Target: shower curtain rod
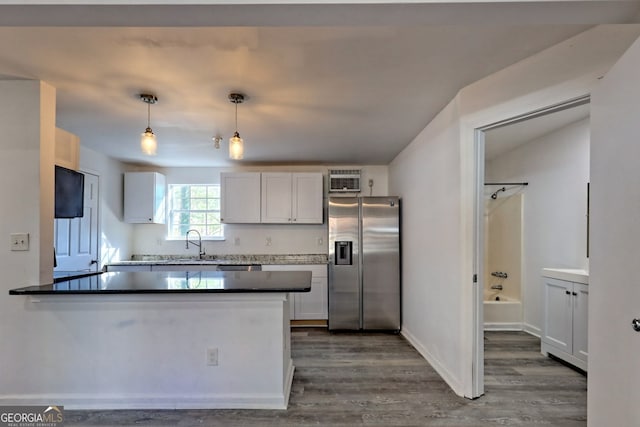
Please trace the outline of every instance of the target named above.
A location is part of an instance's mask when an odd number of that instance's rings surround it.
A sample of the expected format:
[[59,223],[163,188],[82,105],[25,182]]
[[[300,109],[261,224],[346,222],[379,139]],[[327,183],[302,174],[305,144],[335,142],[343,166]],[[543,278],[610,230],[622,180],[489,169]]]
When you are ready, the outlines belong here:
[[483,185],[488,186],[492,186],[499,185],[504,186],[508,185],[527,186],[528,184],[528,182],[518,182],[512,183],[506,182],[508,183],[486,183]]

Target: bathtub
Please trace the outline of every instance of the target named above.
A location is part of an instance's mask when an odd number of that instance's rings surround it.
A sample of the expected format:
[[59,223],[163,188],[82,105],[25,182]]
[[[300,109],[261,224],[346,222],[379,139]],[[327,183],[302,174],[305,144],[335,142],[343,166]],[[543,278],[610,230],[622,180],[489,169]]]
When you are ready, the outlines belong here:
[[[513,299],[503,295],[499,292],[485,292],[483,305],[484,315],[484,329],[487,330],[518,331],[523,330],[522,315],[522,305],[521,301]],[[500,300],[495,300],[497,296]]]

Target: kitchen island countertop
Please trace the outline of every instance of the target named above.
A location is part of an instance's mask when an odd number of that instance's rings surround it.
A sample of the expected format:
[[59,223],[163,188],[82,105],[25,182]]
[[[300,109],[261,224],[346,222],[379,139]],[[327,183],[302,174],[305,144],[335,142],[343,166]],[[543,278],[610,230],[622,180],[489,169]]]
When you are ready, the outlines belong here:
[[171,272],[111,272],[43,285],[18,288],[9,290],[9,295],[53,295],[76,294],[132,294],[165,293],[226,293],[309,292],[311,288],[311,272],[298,271],[173,271]]

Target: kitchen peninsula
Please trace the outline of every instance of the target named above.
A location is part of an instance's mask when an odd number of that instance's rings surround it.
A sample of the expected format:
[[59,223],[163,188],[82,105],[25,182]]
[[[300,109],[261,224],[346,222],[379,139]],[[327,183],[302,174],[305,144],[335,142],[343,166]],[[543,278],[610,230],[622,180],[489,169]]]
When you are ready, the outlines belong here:
[[289,293],[311,291],[311,273],[304,271],[186,271],[167,272],[111,272],[45,285],[12,289],[9,294],[27,296],[24,302],[35,318],[30,327],[41,322],[57,322],[59,332],[46,343],[39,343],[48,363],[27,368],[42,371],[41,381],[23,386],[15,395],[0,400],[0,404],[43,404],[54,402],[70,409],[181,408],[253,408],[286,409],[294,370],[290,354]]

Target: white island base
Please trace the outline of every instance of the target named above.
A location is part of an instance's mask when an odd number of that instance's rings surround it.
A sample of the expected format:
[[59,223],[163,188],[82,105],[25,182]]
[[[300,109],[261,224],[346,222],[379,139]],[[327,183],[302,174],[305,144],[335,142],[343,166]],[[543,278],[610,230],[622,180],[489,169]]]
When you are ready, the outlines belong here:
[[20,366],[4,367],[0,405],[63,405],[67,409],[163,409],[218,408],[287,409],[294,368],[291,360],[288,292],[269,293],[189,294],[51,295],[29,296],[24,300],[29,319],[24,325],[26,337],[30,328],[46,329],[47,342],[14,342],[10,351],[18,351],[22,356]]

